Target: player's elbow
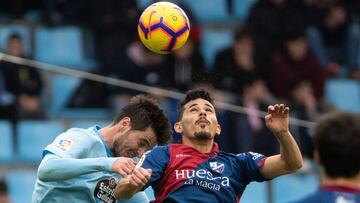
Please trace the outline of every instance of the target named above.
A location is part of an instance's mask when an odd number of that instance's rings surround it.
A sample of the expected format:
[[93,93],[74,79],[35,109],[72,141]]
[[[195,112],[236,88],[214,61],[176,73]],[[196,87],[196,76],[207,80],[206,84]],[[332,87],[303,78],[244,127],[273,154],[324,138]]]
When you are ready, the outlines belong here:
[[54,168],[52,162],[54,161],[51,159],[42,159],[44,160],[40,163],[37,174],[39,180],[46,182],[49,181],[53,181],[57,178],[55,178],[56,174],[55,174],[57,169],[55,167]]
[[292,163],[287,165],[287,170],[290,172],[288,173],[293,173],[297,171],[302,168],[303,164],[303,160],[301,159],[298,160]]
[[38,173],[37,172],[38,179],[45,182],[50,181],[51,181],[51,177],[50,179],[51,176],[49,174],[51,173],[49,169],[46,167],[39,166]]

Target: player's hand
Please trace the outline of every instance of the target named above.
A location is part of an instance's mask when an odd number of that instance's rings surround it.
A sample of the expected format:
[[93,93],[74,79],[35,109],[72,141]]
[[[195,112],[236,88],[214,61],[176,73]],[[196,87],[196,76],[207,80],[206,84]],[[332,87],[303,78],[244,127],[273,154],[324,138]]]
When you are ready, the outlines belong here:
[[132,186],[140,188],[143,188],[150,178],[152,173],[152,170],[150,169],[145,169],[141,167],[138,168],[132,173],[129,178],[129,184]]
[[145,169],[141,167],[138,167],[132,174],[127,176],[127,177],[120,179],[120,180],[116,187],[115,191],[115,195],[116,199],[127,199],[131,197],[134,194],[142,189],[148,181],[151,176],[152,170],[150,169]]
[[268,113],[265,117],[265,122],[267,127],[276,135],[289,131],[289,107],[287,107],[283,104],[274,104],[276,105],[272,105],[268,106]]
[[112,172],[120,174],[123,177],[125,177],[133,172],[135,165],[134,161],[130,158],[123,157],[119,157],[114,163],[112,167]]

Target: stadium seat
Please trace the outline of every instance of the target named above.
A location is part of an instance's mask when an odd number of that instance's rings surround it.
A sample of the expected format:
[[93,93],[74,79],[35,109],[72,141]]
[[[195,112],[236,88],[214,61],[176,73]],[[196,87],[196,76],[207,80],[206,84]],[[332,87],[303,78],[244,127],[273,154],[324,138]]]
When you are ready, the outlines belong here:
[[246,188],[240,200],[241,203],[255,203],[253,202],[261,203],[265,203],[270,201],[268,201],[267,190],[267,183],[263,182],[265,183],[251,182]]
[[251,8],[257,0],[233,0],[232,11],[235,17],[241,20],[241,21],[245,21],[247,18],[249,14]]
[[329,103],[333,104],[334,105],[339,109],[345,111],[356,112],[360,112],[360,84],[359,82],[354,80],[340,79],[330,79],[332,80],[327,80],[325,84],[325,100]]
[[42,152],[45,147],[49,144],[61,133],[65,131],[63,124],[61,122],[51,121],[20,121],[17,126],[18,140],[18,152],[19,160],[31,164],[36,164],[40,163],[42,156]]
[[50,28],[40,27],[35,30],[35,38],[34,36],[35,44],[35,59],[47,63],[69,67],[77,69],[86,70],[91,70],[95,65],[94,61],[86,57],[83,40],[83,31],[79,27],[71,26],[63,27]]
[[6,173],[5,180],[8,188],[8,192],[9,198],[11,203],[27,203],[31,202],[32,196],[33,191],[37,176],[36,171],[30,170],[13,170],[15,171],[10,171]]
[[274,201],[272,202],[279,203],[285,203],[297,200],[302,198],[316,191],[318,187],[319,183],[319,180],[317,176],[312,174],[290,174],[292,175],[287,175],[278,177],[276,178],[272,181],[273,187],[273,193]]
[[13,147],[14,147],[13,138],[13,134],[12,125],[10,122],[6,121],[0,121],[0,165],[3,164],[7,164],[15,160],[14,152]]
[[204,57],[207,66],[212,66],[216,55],[218,52],[226,47],[230,46],[233,41],[233,34],[231,30],[220,30],[204,29],[203,33],[203,37],[201,45],[201,51]]
[[72,95],[76,90],[79,85],[80,85],[81,79],[73,76],[57,75],[52,78],[51,83],[51,100],[50,104],[51,112],[54,113],[58,113],[58,111],[62,111],[71,97]]
[[57,118],[80,119],[93,119],[97,120],[104,119],[106,120],[112,116],[112,112],[108,109],[104,109],[98,108],[100,109],[93,108],[89,109],[85,108],[84,109],[72,108],[66,108],[67,103],[71,98],[71,97],[81,83],[81,79],[71,76],[57,75],[52,78],[51,83],[51,95],[49,108],[48,113],[49,118]]
[[6,47],[6,43],[9,36],[14,33],[20,35],[20,36],[23,40],[23,50],[26,56],[27,55],[31,55],[31,37],[30,30],[27,26],[23,25],[4,25],[0,26],[0,47],[1,51],[4,51]]
[[197,20],[202,23],[215,22],[223,22],[231,20],[231,18],[228,11],[227,5],[227,1],[225,0],[211,0],[211,4],[208,0],[182,0],[181,3],[184,3],[191,10],[193,14],[196,19]]

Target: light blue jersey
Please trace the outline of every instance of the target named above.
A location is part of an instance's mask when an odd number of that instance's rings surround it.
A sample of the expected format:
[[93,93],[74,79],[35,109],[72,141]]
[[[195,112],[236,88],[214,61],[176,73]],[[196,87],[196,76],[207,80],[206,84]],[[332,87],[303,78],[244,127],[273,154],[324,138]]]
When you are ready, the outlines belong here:
[[[96,126],[87,129],[73,128],[64,133],[60,134],[51,144],[46,147],[43,153],[43,159],[39,167],[38,176],[33,194],[33,203],[48,202],[71,202],[116,203],[114,195],[116,185],[120,178],[118,174],[112,173],[112,166],[115,160],[112,153],[105,142],[100,135],[98,131],[100,127]],[[144,192],[140,192],[127,201],[120,202],[149,202]]]

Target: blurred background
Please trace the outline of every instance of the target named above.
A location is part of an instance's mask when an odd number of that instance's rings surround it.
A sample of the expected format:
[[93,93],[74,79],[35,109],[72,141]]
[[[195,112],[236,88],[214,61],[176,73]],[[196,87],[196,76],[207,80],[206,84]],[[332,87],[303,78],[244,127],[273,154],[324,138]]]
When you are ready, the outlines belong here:
[[[292,117],[310,122],[292,122],[291,130],[302,151],[305,161],[304,167],[296,174],[281,177],[267,183],[252,183],[245,191],[241,202],[264,203],[281,203],[296,200],[316,190],[321,180],[317,166],[313,161],[311,134],[311,127],[318,117],[327,112],[337,110],[360,112],[360,1],[353,0],[172,0],[186,11],[191,23],[191,34],[185,46],[170,55],[158,55],[146,50],[139,40],[137,33],[138,18],[143,10],[155,0],[2,0],[0,10],[0,48],[2,53],[46,63],[41,65],[24,61],[16,63],[4,55],[0,54],[0,203],[31,202],[31,195],[36,177],[36,170],[41,158],[42,149],[60,133],[70,127],[89,127],[96,124],[103,126],[111,122],[112,118],[131,96],[142,92],[138,89],[87,80],[87,75],[73,70],[83,71],[176,92],[184,92],[190,88],[201,87],[209,89],[217,101],[237,105],[242,111],[218,108],[218,117],[222,127],[222,134],[217,141],[224,151],[236,153],[254,151],[269,155],[278,153],[279,147],[275,138],[266,128],[262,117],[257,112],[266,110],[268,104],[282,102],[290,106]],[[174,124],[176,120],[178,99],[170,96],[156,96]],[[159,95],[158,91],[150,89],[149,94]],[[174,134],[173,142],[179,141],[179,135]]]

